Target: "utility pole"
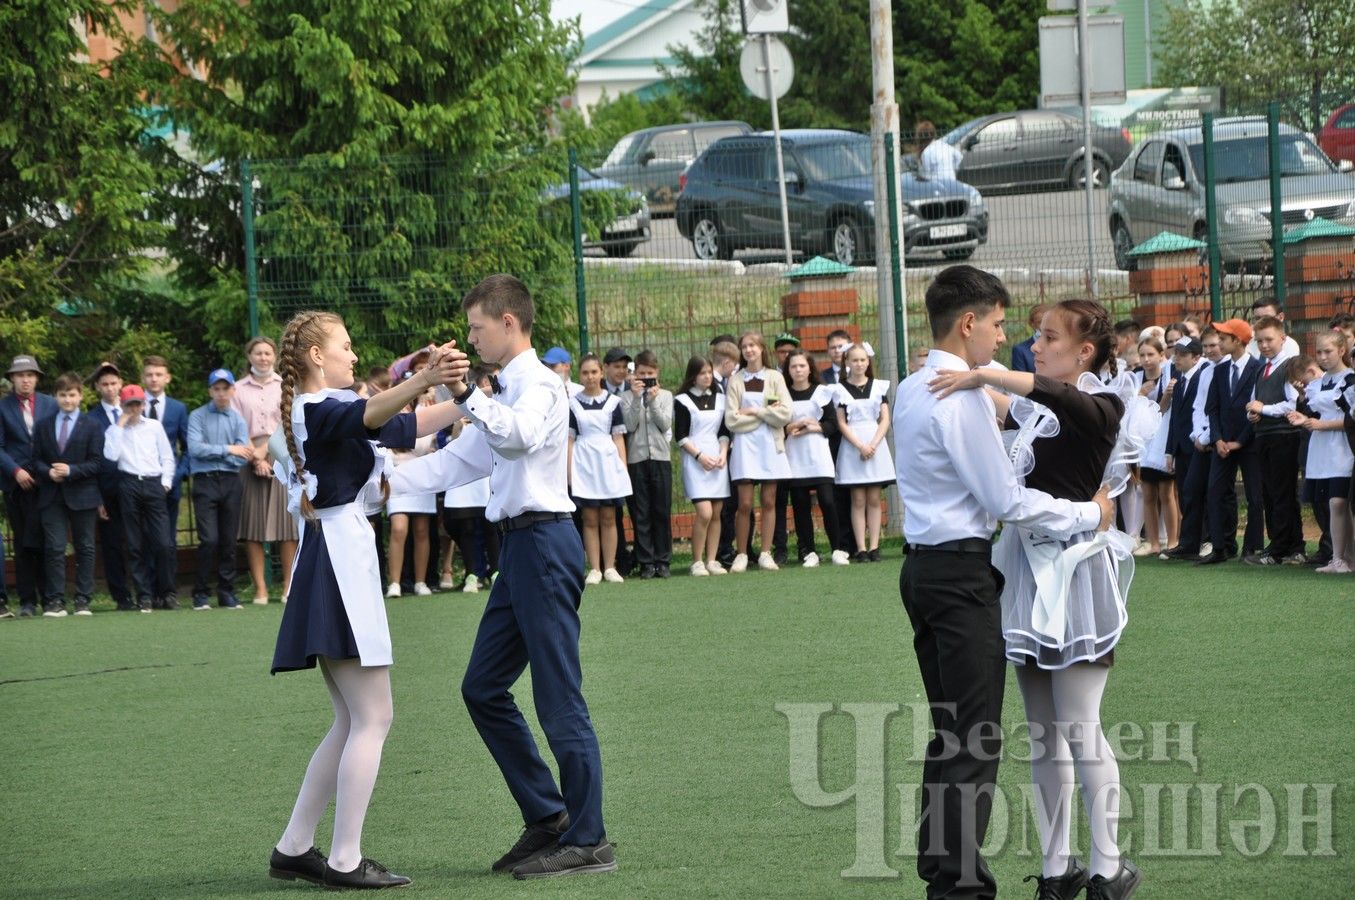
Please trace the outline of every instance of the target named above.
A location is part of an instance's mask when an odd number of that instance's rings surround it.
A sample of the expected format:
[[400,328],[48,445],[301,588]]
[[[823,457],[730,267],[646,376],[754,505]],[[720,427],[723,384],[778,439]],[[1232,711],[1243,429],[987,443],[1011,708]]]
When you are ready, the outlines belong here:
[[[874,191],[874,245],[877,280],[877,300],[879,327],[874,364],[880,376],[896,382],[907,374],[895,372],[897,355],[893,317],[892,260],[890,254],[890,193],[888,189],[884,134],[893,133],[893,172],[899,172],[899,142],[898,107],[895,101],[892,14],[889,0],[870,0],[870,26],[873,88],[871,111],[871,144]],[[896,189],[894,221],[901,221],[901,204]]]

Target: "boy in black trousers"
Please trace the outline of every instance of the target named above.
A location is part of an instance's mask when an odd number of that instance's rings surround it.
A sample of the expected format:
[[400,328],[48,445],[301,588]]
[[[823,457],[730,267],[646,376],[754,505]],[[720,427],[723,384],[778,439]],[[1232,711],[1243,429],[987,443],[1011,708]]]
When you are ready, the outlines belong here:
[[669,577],[672,547],[670,514],[672,482],[671,447],[674,398],[671,392],[660,387],[657,355],[644,349],[635,357],[635,370],[627,391],[622,396],[622,411],[626,429],[628,468],[633,491],[630,501],[630,511],[635,537],[635,552],[642,579]]
[[34,473],[38,481],[38,507],[43,531],[46,586],[44,617],[65,617],[65,553],[68,532],[76,553],[75,616],[87,616],[94,587],[95,523],[100,502],[99,477],[103,456],[103,430],[91,419],[81,414],[82,384],[80,377],[69,372],[56,379],[54,392],[59,411],[34,425]]

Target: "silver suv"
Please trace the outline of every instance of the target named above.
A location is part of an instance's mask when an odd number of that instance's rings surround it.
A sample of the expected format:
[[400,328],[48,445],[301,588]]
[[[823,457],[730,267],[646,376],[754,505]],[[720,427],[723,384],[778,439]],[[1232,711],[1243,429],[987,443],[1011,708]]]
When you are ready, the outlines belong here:
[[[1162,132],[1145,139],[1110,177],[1109,224],[1117,267],[1127,270],[1134,266],[1129,250],[1164,230],[1207,241],[1202,129],[1195,127]],[[1234,266],[1265,262],[1271,258],[1271,217],[1267,123],[1264,117],[1222,118],[1215,123],[1214,156],[1219,245],[1223,262]],[[1304,133],[1282,124],[1279,133],[1282,183],[1282,213],[1285,226],[1296,226],[1319,217],[1355,227],[1355,179],[1348,174],[1349,165],[1336,166]]]

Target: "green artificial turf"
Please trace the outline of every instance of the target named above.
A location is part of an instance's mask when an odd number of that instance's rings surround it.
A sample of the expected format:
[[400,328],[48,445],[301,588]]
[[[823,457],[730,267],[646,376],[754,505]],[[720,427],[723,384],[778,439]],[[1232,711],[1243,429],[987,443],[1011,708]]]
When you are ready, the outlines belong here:
[[[897,585],[896,548],[886,563],[602,586],[588,589],[583,607],[585,690],[603,747],[606,822],[622,868],[617,874],[526,884],[488,875],[489,863],[518,836],[518,812],[461,704],[459,684],[485,595],[445,594],[388,601],[395,651],[395,719],[366,826],[363,851],[416,879],[411,892],[424,896],[717,897],[923,896],[900,821],[913,815],[897,785],[920,780],[910,705],[923,699]],[[7,868],[0,896],[72,898],[302,896],[320,889],[266,877],[266,856],[284,825],[311,750],[329,725],[327,696],[317,672],[267,675],[281,606],[233,611],[98,614],[88,619],[0,621],[0,783]],[[1264,570],[1232,564],[1204,569],[1153,561],[1141,564],[1103,710],[1106,724],[1193,723],[1198,774],[1186,760],[1127,760],[1121,765],[1126,797],[1134,807],[1121,832],[1146,875],[1140,898],[1350,896],[1351,827],[1354,581],[1289,568]],[[777,703],[904,704],[888,726],[883,774],[883,825],[868,819],[862,847],[879,840],[895,878],[844,879],[858,852],[857,800],[811,809],[791,792],[788,722]],[[1335,784],[1330,856],[1312,856],[1319,829],[1308,825],[1301,855],[1291,855],[1288,784]],[[1038,843],[1028,817],[1010,809],[1002,819],[1008,845],[991,860],[1003,898],[1034,895],[1020,877],[1039,870]],[[822,790],[839,792],[856,781],[857,747],[850,717],[825,717],[817,751]],[[1172,851],[1172,790],[1191,791],[1188,852]],[[1234,830],[1256,843],[1255,821],[1274,807],[1270,849],[1252,858],[1235,849]],[[1009,757],[999,775],[1004,796],[1019,799],[1028,767]],[[1144,795],[1160,800],[1156,842],[1166,849],[1145,849]],[[1223,785],[1202,833],[1198,783]],[[1020,698],[1009,676],[1004,725],[1021,722]],[[1272,798],[1260,804],[1254,791],[1235,804],[1238,785],[1261,784]],[[517,696],[530,711],[530,685],[524,680]],[[1018,733],[1007,748],[1025,751]]]

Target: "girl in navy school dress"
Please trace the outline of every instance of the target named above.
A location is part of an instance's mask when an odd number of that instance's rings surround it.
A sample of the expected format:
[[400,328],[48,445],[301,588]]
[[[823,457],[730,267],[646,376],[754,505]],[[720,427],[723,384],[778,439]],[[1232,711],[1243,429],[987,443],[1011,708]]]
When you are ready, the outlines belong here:
[[684,492],[694,507],[691,574],[698,577],[727,574],[727,570],[716,560],[721,530],[721,512],[730,492],[727,470],[730,436],[724,420],[725,396],[715,390],[713,368],[710,359],[694,355],[689,360],[683,380],[674,397],[673,438],[682,454],[682,476]]
[[837,484],[851,489],[851,523],[856,546],[855,560],[859,562],[880,560],[879,545],[882,515],[880,505],[881,487],[893,483],[896,470],[886,439],[891,423],[887,397],[889,385],[887,381],[874,378],[872,351],[868,345],[857,343],[843,353],[845,376],[837,386],[838,424],[845,446],[840,448],[837,460]]
[[1289,413],[1289,421],[1310,433],[1304,476],[1305,492],[1309,494],[1318,522],[1327,512],[1332,545],[1332,562],[1315,571],[1324,574],[1345,574],[1355,571],[1355,545],[1349,501],[1352,472],[1355,467],[1355,456],[1345,433],[1346,409],[1355,395],[1355,372],[1352,373],[1349,342],[1344,332],[1335,330],[1319,335],[1316,341],[1316,359],[1323,376],[1308,382],[1305,395],[1312,416],[1296,411]]
[[604,390],[601,361],[592,353],[581,357],[579,374],[583,388],[569,399],[568,468],[571,494],[581,513],[583,542],[589,568],[584,585],[594,585],[602,582],[619,583],[625,581],[615,567],[617,548],[617,513],[632,490],[626,463],[625,430],[619,397]]
[[[466,358],[449,344],[432,350],[429,365],[422,373],[366,401],[348,389],[356,356],[341,318],[328,312],[301,312],[284,329],[280,353],[282,426],[288,455],[276,468],[288,487],[290,509],[303,521],[289,599],[278,634],[272,672],[320,667],[335,713],[335,721],[311,758],[289,822],[270,859],[270,876],[290,880],[298,878],[333,888],[383,888],[411,883],[360,853],[361,832],[392,714],[389,668],[392,661],[377,555],[366,516],[380,507],[386,494],[387,447],[410,448],[419,435],[434,433],[452,423],[457,409],[450,401],[406,414],[398,412],[429,387],[465,376]],[[336,803],[333,842],[328,860],[315,846],[315,828],[333,798]]]

